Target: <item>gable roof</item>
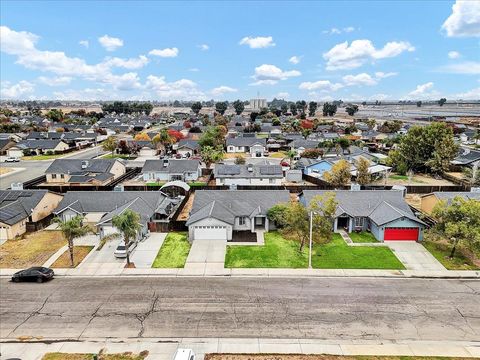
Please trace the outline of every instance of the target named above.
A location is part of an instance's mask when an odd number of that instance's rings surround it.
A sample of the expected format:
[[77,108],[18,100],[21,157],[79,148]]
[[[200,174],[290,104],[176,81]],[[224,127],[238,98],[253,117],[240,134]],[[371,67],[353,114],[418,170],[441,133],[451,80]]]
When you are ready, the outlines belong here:
[[[118,161],[122,163],[119,159],[91,159],[87,160],[77,159],[55,159],[45,172],[46,174],[50,173],[78,175],[84,175],[90,173],[109,173],[114,164]],[[86,168],[82,169],[82,164],[84,164]]]
[[[216,164],[214,170],[214,174],[215,178],[283,178],[283,173],[281,165],[234,165]],[[252,171],[248,171],[250,167]]]
[[211,217],[229,224],[234,224],[235,217],[244,216],[250,217],[254,214],[266,215],[266,212],[273,206],[280,203],[286,203],[290,201],[290,196],[288,191],[284,190],[268,190],[264,191],[244,190],[197,190],[195,195],[190,216],[186,224],[187,226],[200,220]]
[[266,140],[265,138],[259,139],[255,137],[238,137],[234,138],[227,138],[226,143],[227,146],[252,146],[256,144],[257,144],[261,145],[265,147],[266,145]]
[[59,144],[64,142],[61,140],[23,140],[18,143],[15,146],[21,149],[55,149]]
[[33,210],[48,192],[47,190],[0,190],[0,222],[10,225],[13,225],[24,219],[28,218],[31,214]]
[[164,166],[164,160],[146,160],[142,169],[142,173],[149,172],[157,172],[174,174],[190,172],[197,172],[200,164],[200,160],[169,159],[167,166]]
[[333,192],[336,196],[335,198],[338,204],[335,216],[346,214],[352,217],[368,217],[378,225],[382,225],[402,217],[406,217],[416,222],[423,224],[424,223],[415,216],[408,205],[404,200],[402,191],[390,190],[363,190],[359,191],[341,190],[334,191],[322,190],[303,190],[302,195],[307,205],[315,196]]
[[451,161],[452,164],[463,165],[467,165],[477,161],[480,161],[480,151],[464,148],[460,148],[459,152],[457,156],[454,160]]

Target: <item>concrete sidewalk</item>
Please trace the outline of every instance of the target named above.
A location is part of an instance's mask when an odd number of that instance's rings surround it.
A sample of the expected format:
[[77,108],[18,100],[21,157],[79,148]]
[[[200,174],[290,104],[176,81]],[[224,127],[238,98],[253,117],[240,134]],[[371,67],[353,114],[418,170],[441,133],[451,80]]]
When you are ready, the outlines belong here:
[[476,357],[480,356],[480,342],[459,342],[407,341],[399,342],[358,340],[352,341],[328,341],[316,339],[270,339],[248,338],[162,338],[160,339],[104,339],[76,342],[28,343],[29,342],[0,343],[1,354],[3,358],[15,357],[24,360],[40,360],[46,352],[83,353],[87,352],[94,353],[106,348],[107,353],[117,353],[129,351],[137,353],[146,349],[150,352],[145,360],[171,360],[177,348],[190,348],[195,352],[198,360],[202,360],[206,353],[274,353],[355,355],[425,356]]

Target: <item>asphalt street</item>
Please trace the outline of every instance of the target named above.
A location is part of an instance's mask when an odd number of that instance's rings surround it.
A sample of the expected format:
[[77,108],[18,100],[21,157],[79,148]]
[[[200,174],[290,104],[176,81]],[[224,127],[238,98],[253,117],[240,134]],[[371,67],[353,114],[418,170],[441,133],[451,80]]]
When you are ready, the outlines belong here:
[[[22,161],[15,163],[6,163],[2,162],[0,165],[3,167],[24,168],[25,170],[11,174],[7,174],[0,179],[0,187],[2,190],[10,188],[11,183],[18,182],[24,182],[35,178],[44,175],[45,171],[54,160],[43,160],[41,161]],[[74,159],[90,159],[105,153],[100,147],[97,147],[68,156],[65,158]]]
[[173,337],[204,338],[208,337],[277,338],[306,338],[330,340],[389,340],[480,341],[480,282],[472,280],[457,280],[329,278],[188,278],[136,277],[128,278],[106,277],[102,278],[57,278],[45,284],[13,283],[4,278],[0,280],[0,337],[13,339],[23,336],[32,336],[50,339],[129,338],[158,338]]

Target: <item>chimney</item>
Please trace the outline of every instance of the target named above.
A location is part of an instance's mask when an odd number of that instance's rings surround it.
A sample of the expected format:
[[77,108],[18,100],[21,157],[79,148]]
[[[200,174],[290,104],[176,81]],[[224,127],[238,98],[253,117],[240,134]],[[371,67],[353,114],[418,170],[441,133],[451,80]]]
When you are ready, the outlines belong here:
[[86,169],[88,167],[89,163],[89,162],[85,160],[86,161],[82,161],[81,165],[81,169]]

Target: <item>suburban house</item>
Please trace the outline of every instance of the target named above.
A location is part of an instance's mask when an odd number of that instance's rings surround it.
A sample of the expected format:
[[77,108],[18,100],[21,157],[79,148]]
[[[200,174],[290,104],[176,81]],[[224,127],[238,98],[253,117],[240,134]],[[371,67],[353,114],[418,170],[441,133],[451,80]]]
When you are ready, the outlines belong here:
[[460,148],[457,157],[452,160],[450,164],[462,167],[468,167],[472,168],[476,166],[479,167],[480,165],[480,151],[474,150],[464,147],[465,148]]
[[198,154],[200,150],[200,147],[198,141],[189,139],[182,139],[175,146],[177,154],[184,156],[190,157],[190,156]]
[[46,224],[50,218],[51,214],[61,201],[64,196],[45,190],[2,190],[0,193],[0,240],[9,240],[14,238],[23,234],[28,230],[38,230]]
[[421,196],[421,201],[420,210],[428,214],[432,214],[434,208],[440,201],[444,201],[448,204],[456,197],[460,197],[466,200],[476,200],[480,201],[480,192],[435,192]]
[[238,137],[234,138],[226,138],[227,153],[249,153],[253,157],[263,157],[266,150],[266,139],[259,139],[255,137]]
[[0,155],[4,155],[7,154],[7,150],[8,150],[16,144],[15,142],[10,139],[6,138],[8,139],[0,139]]
[[63,220],[69,220],[76,216],[83,216],[85,224],[89,224],[95,228],[101,237],[118,232],[112,225],[112,220],[113,216],[118,215],[127,209],[131,209],[140,215],[142,227],[139,237],[143,237],[149,229],[155,228],[155,223],[159,222],[168,221],[169,217],[174,213],[176,208],[181,201],[181,198],[172,198],[160,191],[151,192],[139,191],[112,192],[104,191],[89,192],[83,191],[72,191],[66,193],[63,199],[55,210],[55,214]]
[[291,149],[296,151],[298,155],[300,155],[307,149],[314,149],[318,147],[319,143],[319,141],[314,140],[296,139],[298,140],[295,140],[290,143]]
[[230,241],[234,240],[236,232],[245,232],[254,233],[257,231],[268,231],[274,229],[274,224],[269,221],[267,217],[267,211],[276,204],[287,203],[290,201],[290,196],[288,191],[284,190],[262,191],[248,190],[197,190],[195,194],[193,203],[189,218],[186,223],[188,227],[190,241],[199,240],[225,240]]
[[256,165],[251,164],[245,165],[234,165],[216,164],[214,170],[214,177],[216,181],[216,185],[281,185],[283,178],[282,166],[278,165],[262,165],[264,164]]
[[178,180],[187,182],[190,181],[196,181],[201,175],[201,165],[199,160],[188,160],[165,159],[161,160],[146,160],[142,170],[142,177],[145,182],[164,182]]
[[89,185],[102,186],[110,184],[113,181],[126,173],[126,167],[123,161],[118,159],[91,159],[87,160],[75,159],[55,159],[45,172],[46,174],[46,184],[49,185],[89,186]]
[[306,206],[310,203],[315,196],[329,193],[334,193],[338,204],[335,215],[333,230],[336,232],[341,229],[345,229],[347,232],[360,231],[370,231],[378,241],[400,240],[409,241],[421,241],[423,238],[423,230],[426,224],[416,217],[404,199],[402,191],[390,190],[384,190],[370,191],[366,190],[358,191],[341,190],[335,191],[309,190],[305,190],[299,195],[299,200]]
[[23,140],[8,149],[8,156],[20,158],[26,153],[36,155],[50,153],[62,153],[69,149],[69,145],[61,140]]

